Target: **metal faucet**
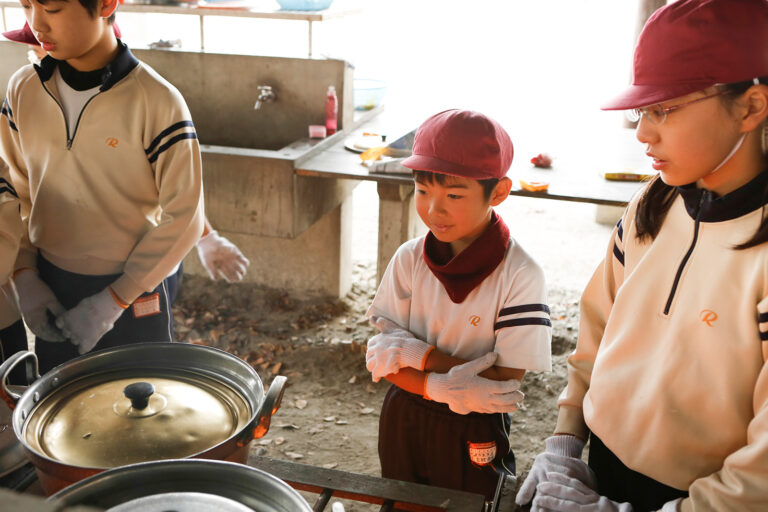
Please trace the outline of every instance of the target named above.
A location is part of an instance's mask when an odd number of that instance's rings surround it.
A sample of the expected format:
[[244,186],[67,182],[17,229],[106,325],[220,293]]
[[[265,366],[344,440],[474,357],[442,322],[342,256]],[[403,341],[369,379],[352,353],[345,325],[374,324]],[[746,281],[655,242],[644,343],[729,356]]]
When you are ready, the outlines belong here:
[[260,85],[256,87],[259,92],[256,102],[254,106],[254,110],[259,110],[262,103],[267,102],[273,102],[277,99],[274,90],[273,92],[272,86],[266,85]]

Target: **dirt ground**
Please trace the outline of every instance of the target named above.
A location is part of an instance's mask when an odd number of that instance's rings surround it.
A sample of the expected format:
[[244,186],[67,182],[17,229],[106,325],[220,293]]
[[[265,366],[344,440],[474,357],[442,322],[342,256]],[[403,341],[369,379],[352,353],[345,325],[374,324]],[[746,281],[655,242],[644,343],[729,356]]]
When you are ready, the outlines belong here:
[[[373,383],[365,367],[365,342],[375,332],[362,317],[373,297],[375,274],[370,266],[356,265],[353,289],[343,300],[298,301],[282,293],[250,285],[228,286],[195,276],[187,276],[174,312],[177,335],[180,340],[212,346],[226,350],[246,360],[256,369],[266,386],[276,374],[288,377],[281,408],[274,417],[268,435],[253,445],[255,454],[322,467],[378,476],[377,433],[380,407],[388,386],[385,382]],[[526,395],[524,407],[512,414],[512,445],[516,454],[519,476],[524,478],[533,459],[543,448],[543,441],[552,430],[556,416],[555,398],[566,382],[565,356],[574,345],[577,326],[577,294],[551,289],[549,302],[552,310],[554,371],[548,374],[529,374],[521,387]],[[370,506],[346,502],[346,510],[378,510]],[[512,484],[505,490],[509,496],[514,490]]]

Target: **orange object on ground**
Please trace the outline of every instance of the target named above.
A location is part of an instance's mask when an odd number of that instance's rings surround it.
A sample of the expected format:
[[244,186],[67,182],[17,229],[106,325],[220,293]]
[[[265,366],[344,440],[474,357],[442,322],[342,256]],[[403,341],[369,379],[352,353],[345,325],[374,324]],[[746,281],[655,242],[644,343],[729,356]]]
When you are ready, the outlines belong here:
[[525,181],[521,179],[520,181],[520,185],[522,189],[533,192],[546,191],[548,190],[549,183],[540,181]]

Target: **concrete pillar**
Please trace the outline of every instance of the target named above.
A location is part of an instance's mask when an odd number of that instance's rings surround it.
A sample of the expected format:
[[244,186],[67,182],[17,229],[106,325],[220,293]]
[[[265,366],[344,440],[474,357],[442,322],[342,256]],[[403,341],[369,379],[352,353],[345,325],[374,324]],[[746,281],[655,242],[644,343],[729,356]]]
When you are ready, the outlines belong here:
[[426,228],[418,216],[413,199],[414,188],[412,184],[404,185],[398,184],[378,183],[377,190],[379,197],[379,229],[377,267],[377,283],[379,282],[391,258],[401,244],[426,232]]
[[[343,297],[349,292],[352,282],[351,234],[352,224],[352,202],[350,196],[322,217],[310,227],[294,238],[273,237],[223,231],[218,232],[238,246],[251,263],[244,281],[285,290],[296,296],[324,296]],[[197,255],[197,251],[193,249],[184,260],[184,273],[208,276]]]
[[595,214],[595,221],[600,224],[612,226],[616,224],[623,214],[626,207],[606,205],[596,205]]

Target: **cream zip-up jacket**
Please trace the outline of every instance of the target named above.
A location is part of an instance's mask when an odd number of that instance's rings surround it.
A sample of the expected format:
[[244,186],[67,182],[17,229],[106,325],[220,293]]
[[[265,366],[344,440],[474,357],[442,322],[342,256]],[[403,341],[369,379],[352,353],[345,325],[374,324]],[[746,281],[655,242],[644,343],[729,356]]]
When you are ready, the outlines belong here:
[[148,66],[138,61],[121,42],[119,55],[106,67],[101,89],[82,109],[76,126],[68,126],[60,104],[53,74],[58,62],[47,56],[39,66],[26,65],[11,77],[0,125],[0,145],[21,203],[21,215],[26,229],[14,268],[35,267],[37,251],[59,268],[75,273],[91,275],[121,274],[111,287],[119,297],[129,303],[142,293],[153,290],[174,268],[200,238],[204,223],[201,160],[198,141],[189,111],[180,93]]
[[585,437],[589,428],[627,467],[675,488],[689,490],[691,496],[683,501],[680,509],[700,511],[768,511],[768,279],[768,243],[744,250],[732,249],[752,237],[762,220],[768,173],[762,173],[750,183],[724,197],[713,198],[711,193],[691,186],[681,187],[655,241],[640,242],[636,237],[635,217],[637,197],[631,202],[614,231],[607,254],[584,291],[581,303],[580,331],[576,349],[568,360],[568,385],[558,400],[559,412],[557,431]]
[[[8,166],[0,158],[0,286],[6,283],[10,276],[17,253],[23,228],[20,216],[20,205],[17,192],[11,183]],[[5,295],[0,289],[0,329],[7,327],[5,317],[16,312],[10,313],[10,305],[6,305]]]

